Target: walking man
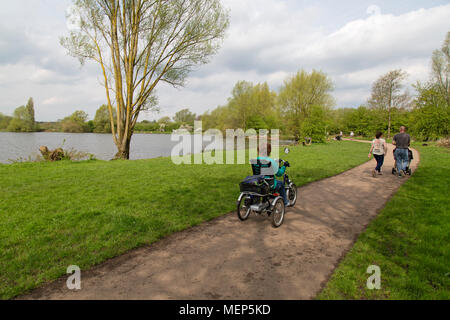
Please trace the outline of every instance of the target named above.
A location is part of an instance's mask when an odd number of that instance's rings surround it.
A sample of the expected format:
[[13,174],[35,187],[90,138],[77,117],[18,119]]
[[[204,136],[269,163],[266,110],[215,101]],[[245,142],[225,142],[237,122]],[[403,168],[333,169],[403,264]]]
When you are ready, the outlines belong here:
[[397,166],[397,170],[399,177],[405,176],[407,167],[409,162],[408,149],[410,145],[411,140],[410,135],[406,133],[406,129],[403,125],[400,129],[400,133],[394,136],[393,143],[396,147],[394,154],[396,161]]

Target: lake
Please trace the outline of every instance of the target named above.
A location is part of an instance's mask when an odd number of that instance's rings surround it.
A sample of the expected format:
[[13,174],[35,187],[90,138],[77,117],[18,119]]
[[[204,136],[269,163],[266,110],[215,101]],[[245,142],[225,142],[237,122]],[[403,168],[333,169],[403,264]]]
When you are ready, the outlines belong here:
[[[20,158],[26,158],[39,154],[39,146],[47,146],[50,150],[63,146],[64,150],[73,148],[76,150],[94,154],[97,159],[106,160],[112,159],[117,151],[115,144],[113,142],[111,134],[105,134],[83,133],[76,134],[72,133],[18,133],[0,132],[0,163],[10,163],[10,160],[16,160]],[[131,146],[130,159],[134,160],[170,156],[172,148],[178,143],[171,141],[171,136],[163,134],[134,134],[132,139]]]
[[[20,133],[0,132],[0,163],[10,163],[11,160],[26,159],[30,156],[34,159],[39,154],[39,146],[46,146],[50,149],[61,147],[94,154],[97,159],[104,160],[111,160],[117,151],[116,147],[113,142],[111,134],[79,133],[50,133],[46,132],[38,133]],[[130,158],[131,160],[146,159],[161,157],[170,157],[173,147],[180,142],[171,142],[171,135],[165,134],[135,134],[132,136]],[[290,144],[292,141],[280,141],[280,143],[286,144]],[[211,142],[204,142],[202,147],[206,147]]]

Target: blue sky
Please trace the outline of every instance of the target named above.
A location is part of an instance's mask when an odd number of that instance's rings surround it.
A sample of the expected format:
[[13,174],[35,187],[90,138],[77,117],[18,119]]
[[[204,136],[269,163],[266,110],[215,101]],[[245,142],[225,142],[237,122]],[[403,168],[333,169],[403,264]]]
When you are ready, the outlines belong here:
[[[286,78],[301,69],[319,69],[327,73],[336,84],[334,94],[338,107],[357,107],[368,99],[371,85],[376,78],[392,69],[402,68],[409,73],[408,84],[428,80],[432,50],[440,47],[450,26],[450,2],[431,0],[364,1],[258,0],[222,0],[224,6],[230,9],[231,17],[230,29],[219,54],[213,58],[210,64],[203,66],[189,77],[186,87],[177,90],[163,84],[157,90],[161,112],[141,115],[141,119],[157,119],[166,115],[171,116],[181,108],[189,108],[198,114],[225,104],[235,83],[241,79],[256,83],[267,81],[272,89],[277,90]],[[31,95],[35,100],[36,118],[40,121],[51,121],[63,118],[76,110],[84,110],[93,118],[96,110],[105,100],[104,91],[99,83],[99,68],[94,64],[88,64],[81,69],[76,59],[69,57],[59,43],[59,37],[67,32],[65,13],[72,1],[66,0],[17,0],[5,2],[0,13],[0,113],[11,114],[17,106],[24,104]]]

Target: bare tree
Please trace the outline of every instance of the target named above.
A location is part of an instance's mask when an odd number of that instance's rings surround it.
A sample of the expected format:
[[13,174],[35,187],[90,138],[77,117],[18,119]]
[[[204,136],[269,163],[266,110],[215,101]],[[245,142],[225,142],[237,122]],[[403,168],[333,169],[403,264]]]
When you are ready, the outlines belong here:
[[389,72],[382,76],[373,84],[371,96],[368,103],[371,108],[382,110],[387,112],[388,118],[388,139],[391,135],[391,113],[393,108],[408,108],[410,105],[411,98],[407,90],[403,91],[402,90],[404,86],[403,82],[408,76],[408,74],[400,69]]
[[[207,63],[212,54],[217,53],[229,22],[228,12],[224,10],[219,0],[74,0],[73,10],[68,18],[74,27],[68,36],[61,39],[61,43],[73,57],[77,57],[82,65],[87,59],[97,62],[101,68],[103,84],[105,88],[113,138],[118,150],[116,158],[129,159],[131,137],[140,112],[151,109],[156,106],[155,88],[160,81],[176,86],[182,86],[189,72],[199,65]],[[116,109],[116,121],[114,121],[113,107]]]

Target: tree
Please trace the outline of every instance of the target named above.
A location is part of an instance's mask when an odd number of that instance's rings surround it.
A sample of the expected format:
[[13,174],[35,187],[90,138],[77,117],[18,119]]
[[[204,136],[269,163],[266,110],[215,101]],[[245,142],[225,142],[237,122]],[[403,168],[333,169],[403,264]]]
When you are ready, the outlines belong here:
[[229,122],[230,127],[235,128],[235,129],[240,128],[246,130],[248,126],[248,122],[252,112],[253,106],[252,95],[253,85],[251,82],[243,81],[238,81],[234,87],[232,91],[232,96],[228,102],[228,112],[230,113]]
[[[210,56],[217,53],[229,22],[228,12],[223,9],[220,0],[75,0],[72,19],[78,27],[70,32],[69,36],[61,39],[61,43],[71,55],[78,58],[82,64],[87,60],[92,60],[98,63],[101,68],[107,100],[113,139],[118,151],[115,158],[129,159],[130,143],[134,128],[141,111],[152,109],[156,104],[154,90],[160,81],[176,86],[182,86],[188,74],[196,67],[209,61]],[[116,108],[116,125],[113,119],[113,107]]]
[[245,130],[250,129],[270,129],[275,127],[277,123],[276,104],[276,93],[271,91],[266,83],[258,84],[254,85],[253,83],[245,81],[238,81],[232,91],[232,96],[228,99],[228,103],[225,109],[213,113],[220,117],[222,122],[226,128],[240,128]]
[[369,106],[374,109],[378,109],[387,112],[388,128],[388,139],[391,135],[392,109],[395,108],[406,108],[410,106],[411,99],[407,91],[402,91],[403,87],[403,81],[407,78],[408,74],[400,69],[389,72],[382,76],[373,84],[372,89],[371,97],[368,101]]
[[187,124],[193,126],[196,116],[197,115],[189,111],[189,109],[183,109],[176,113],[173,119],[175,122]]
[[450,105],[450,31],[449,31],[443,44],[442,49],[433,51],[432,62],[432,76],[433,80],[436,85],[437,93],[441,95],[448,105]]
[[310,112],[309,116],[305,118],[302,124],[301,129],[301,134],[303,137],[307,137],[311,138],[313,142],[324,142],[326,139],[327,124],[326,121],[327,109],[321,106],[313,105],[310,108]]
[[170,117],[166,116],[161,118],[157,121],[160,125],[161,124],[167,125],[172,122],[171,121]]
[[10,121],[11,123],[12,117],[5,115],[1,113],[0,114],[0,130],[5,130],[8,128]]
[[33,132],[36,128],[34,103],[33,98],[30,97],[28,101],[26,106],[27,114],[27,120],[29,123]]
[[30,119],[30,114],[26,106],[22,106],[17,108],[16,108],[14,112],[13,118],[9,123],[7,130],[9,131],[16,132],[30,132],[34,131],[33,125]]
[[160,124],[159,124],[155,121],[151,122],[147,120],[145,120],[141,122],[136,124],[135,129],[138,132],[155,132],[160,130]]
[[[110,133],[112,132],[110,119],[109,115],[108,106],[106,105],[102,105],[96,112],[93,122],[94,129],[92,130],[96,133]],[[116,117],[115,110],[113,110],[113,118],[115,119]]]
[[417,84],[416,88],[419,94],[416,100],[416,106],[412,113],[411,125],[413,130],[418,137],[424,140],[434,140],[439,138],[448,136],[450,131],[450,107],[445,98],[440,92],[441,88],[438,84],[432,84],[425,85]]
[[61,127],[63,132],[78,133],[89,132],[90,130],[89,126],[87,122],[88,114],[83,111],[75,111],[73,114],[65,118],[61,121]]
[[331,94],[334,87],[332,82],[324,72],[313,70],[310,74],[303,70],[292,77],[286,79],[281,89],[279,95],[279,101],[282,112],[286,120],[286,124],[296,138],[300,138],[301,134],[301,127],[302,123],[310,114],[312,106],[320,106],[329,109],[334,105],[334,100]]

